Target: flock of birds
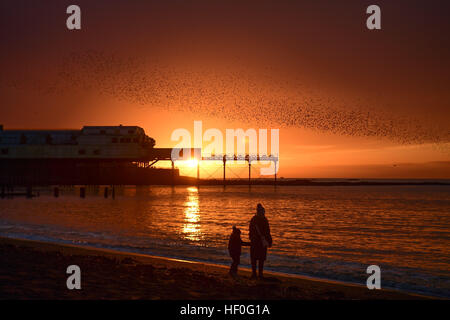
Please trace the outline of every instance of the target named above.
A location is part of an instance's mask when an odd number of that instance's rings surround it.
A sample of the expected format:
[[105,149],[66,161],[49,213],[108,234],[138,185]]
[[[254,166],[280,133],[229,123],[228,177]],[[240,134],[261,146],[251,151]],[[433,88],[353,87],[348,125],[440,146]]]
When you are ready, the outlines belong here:
[[405,144],[433,143],[447,146],[450,139],[450,132],[447,126],[439,126],[420,118],[393,112],[393,109],[373,107],[377,102],[363,99],[352,101],[350,99],[332,98],[323,93],[297,82],[293,85],[289,80],[271,79],[270,72],[257,74],[241,69],[220,71],[199,67],[176,67],[162,63],[147,64],[137,59],[126,59],[122,57],[100,52],[86,52],[69,56],[61,65],[53,83],[42,84],[37,90],[49,94],[56,94],[68,90],[92,91],[138,105],[142,108],[164,108],[176,111],[192,112],[197,115],[254,124],[258,127],[299,127],[327,132],[339,135],[384,138]]

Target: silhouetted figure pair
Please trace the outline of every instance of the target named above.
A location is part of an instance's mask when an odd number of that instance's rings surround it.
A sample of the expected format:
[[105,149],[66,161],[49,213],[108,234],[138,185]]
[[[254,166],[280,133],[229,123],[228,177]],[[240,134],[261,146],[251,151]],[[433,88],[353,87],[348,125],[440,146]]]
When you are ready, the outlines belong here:
[[242,241],[241,237],[241,233],[240,229],[236,228],[236,226],[233,226],[233,230],[229,240],[228,247],[229,253],[232,259],[232,262],[229,273],[232,275],[236,275],[238,270],[238,266],[240,263],[241,247],[244,246],[250,246],[250,243]]
[[232,259],[232,263],[230,269],[230,275],[237,275],[238,266],[240,263],[240,257],[242,249],[242,246],[250,246],[250,252],[252,268],[252,278],[256,278],[257,275],[256,270],[258,264],[259,277],[263,278],[264,261],[266,260],[267,252],[267,248],[272,246],[272,238],[270,232],[269,222],[265,216],[265,208],[260,204],[258,204],[256,213],[250,221],[249,232],[250,243],[242,241],[240,229],[233,226],[233,231],[230,237],[228,245],[229,253]]

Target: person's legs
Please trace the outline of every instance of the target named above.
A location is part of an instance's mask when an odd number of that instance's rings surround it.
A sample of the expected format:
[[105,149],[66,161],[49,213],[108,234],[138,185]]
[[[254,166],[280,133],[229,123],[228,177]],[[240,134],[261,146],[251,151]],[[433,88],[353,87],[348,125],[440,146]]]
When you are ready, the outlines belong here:
[[240,256],[236,256],[234,259],[235,266],[234,267],[234,272],[236,275],[238,271],[238,267],[240,263]]
[[261,259],[260,258],[258,267],[259,274],[259,278],[263,278],[263,271],[264,265],[264,261],[265,260]]
[[232,257],[232,263],[230,269],[230,273],[232,274],[236,274],[238,269],[238,264],[240,263],[239,259],[240,261],[239,257]]
[[252,278],[256,278],[257,274],[256,273],[256,266],[257,260],[255,258],[251,258],[252,270]]
[[256,273],[256,265],[257,261],[256,256],[256,248],[253,242],[250,247],[250,256],[252,268],[252,278],[256,278],[257,274]]
[[236,271],[235,272],[236,268],[236,264],[234,259],[233,258],[231,265],[229,273],[232,274],[234,274]]

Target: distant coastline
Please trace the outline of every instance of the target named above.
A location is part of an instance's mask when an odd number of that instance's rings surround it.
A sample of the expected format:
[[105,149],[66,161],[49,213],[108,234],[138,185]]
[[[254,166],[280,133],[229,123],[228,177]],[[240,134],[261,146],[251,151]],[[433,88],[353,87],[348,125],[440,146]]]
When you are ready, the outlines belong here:
[[437,185],[450,186],[450,179],[359,179],[351,178],[347,179],[319,178],[281,178],[276,180],[268,178],[254,179],[250,181],[247,179],[229,179],[225,180],[219,179],[201,179],[197,180],[197,178],[180,176],[175,183],[178,185],[268,185],[291,186],[394,186],[417,185]]
[[[93,186],[142,186],[173,185],[172,186],[269,186],[309,186],[313,187],[328,186],[341,186],[345,187],[360,186],[450,186],[450,179],[382,179],[330,178],[282,178],[275,180],[272,178],[255,178],[250,181],[247,179],[198,179],[194,177],[180,176],[172,181],[154,181],[142,182],[135,184],[114,184],[114,185],[99,183],[101,184],[76,184],[72,185],[58,184],[35,184],[30,187],[34,190],[41,187],[72,186],[70,187],[78,186],[82,187]],[[4,185],[0,191],[0,197],[17,196],[27,196],[26,190],[31,185],[25,185],[19,184],[17,185],[11,185],[6,190]]]

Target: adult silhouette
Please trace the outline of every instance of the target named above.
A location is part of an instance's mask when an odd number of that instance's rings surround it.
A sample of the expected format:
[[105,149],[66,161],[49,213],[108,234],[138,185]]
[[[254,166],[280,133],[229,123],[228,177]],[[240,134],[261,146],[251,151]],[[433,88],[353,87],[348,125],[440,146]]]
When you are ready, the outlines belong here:
[[265,216],[265,209],[259,202],[256,209],[256,214],[252,218],[250,222],[249,229],[249,236],[251,244],[250,248],[250,252],[252,268],[252,278],[256,278],[257,274],[256,275],[257,262],[258,264],[258,274],[260,278],[263,278],[263,274],[264,262],[266,260],[267,252],[267,248],[272,246],[272,238],[270,232],[269,222]]

